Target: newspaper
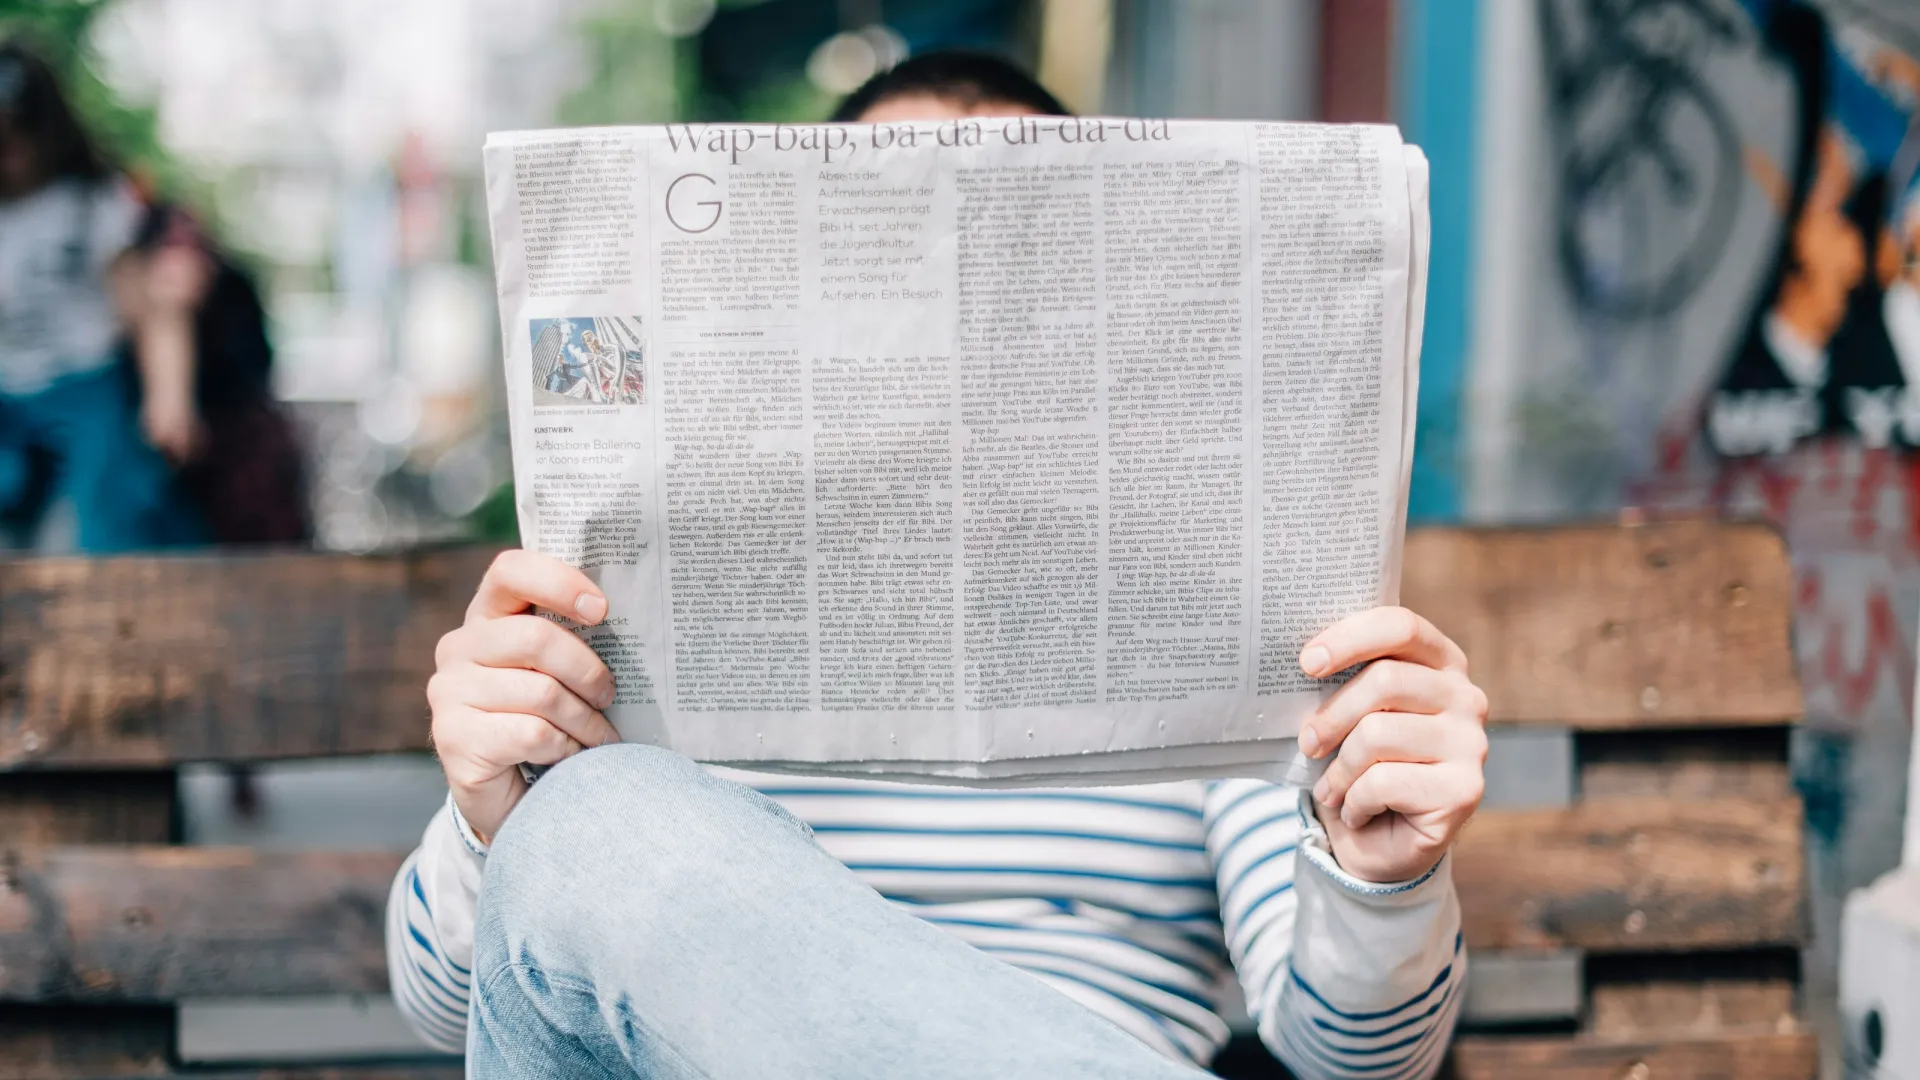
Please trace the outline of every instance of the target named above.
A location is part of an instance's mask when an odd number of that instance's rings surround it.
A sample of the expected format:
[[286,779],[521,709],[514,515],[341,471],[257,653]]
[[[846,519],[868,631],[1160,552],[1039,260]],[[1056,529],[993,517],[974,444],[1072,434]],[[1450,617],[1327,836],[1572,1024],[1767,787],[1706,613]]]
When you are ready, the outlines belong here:
[[611,667],[620,689],[609,716],[625,738],[740,767],[982,784],[1111,782],[1222,775],[1287,776],[1299,722],[1333,686],[1299,671],[1299,649],[1338,617],[1397,598],[1427,259],[1427,162],[1393,127],[1048,117],[841,125],[681,125],[492,134],[485,151],[522,541],[587,570],[611,598],[604,626],[577,629]]

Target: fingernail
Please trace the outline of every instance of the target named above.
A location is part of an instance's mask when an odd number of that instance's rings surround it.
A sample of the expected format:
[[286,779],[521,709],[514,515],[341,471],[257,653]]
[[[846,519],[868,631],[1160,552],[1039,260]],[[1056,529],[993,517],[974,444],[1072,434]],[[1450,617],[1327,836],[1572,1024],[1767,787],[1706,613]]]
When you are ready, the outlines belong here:
[[603,711],[611,707],[615,700],[618,691],[612,689],[607,689],[600,694],[596,702],[596,708]]
[[1326,776],[1322,776],[1315,784],[1313,790],[1313,797],[1318,801],[1324,804],[1326,803],[1330,784]]
[[1321,747],[1321,738],[1313,727],[1302,727],[1298,737],[1298,742],[1301,749],[1309,758],[1319,758]]
[[1330,653],[1324,646],[1316,645],[1309,645],[1302,653],[1300,657],[1300,664],[1304,672],[1311,676],[1319,677],[1330,663]]
[[582,621],[589,623],[596,623],[606,614],[608,607],[606,599],[596,594],[583,592],[576,598],[576,612]]

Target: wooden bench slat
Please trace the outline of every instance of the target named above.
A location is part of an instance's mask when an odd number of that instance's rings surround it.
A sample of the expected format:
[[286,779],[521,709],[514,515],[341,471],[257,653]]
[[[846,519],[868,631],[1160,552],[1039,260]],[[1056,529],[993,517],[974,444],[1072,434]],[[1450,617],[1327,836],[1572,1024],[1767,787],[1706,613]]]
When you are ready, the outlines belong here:
[[[386,985],[382,938],[387,888],[401,858],[395,853],[272,853],[238,848],[71,847],[0,852],[0,960],[0,1000],[169,1001],[184,997],[382,991]],[[1799,814],[1797,801],[1606,800],[1550,810],[1488,811],[1464,833],[1454,853],[1468,943],[1475,948],[1640,951],[1788,944],[1801,939]]]
[[193,760],[237,760],[421,750],[428,746],[424,689],[438,636],[457,625],[492,550],[456,549],[397,557],[364,558],[310,554],[0,561],[0,770],[148,767]]
[[463,1071],[457,1062],[427,1061],[393,1064],[309,1065],[197,1068],[174,1065],[170,1055],[175,1033],[175,1012],[171,1007],[85,1006],[0,1006],[0,1079],[15,1080],[187,1080],[458,1080]]
[[1595,1036],[1640,1038],[1732,1030],[1777,1031],[1794,1023],[1796,986],[1791,979],[1780,977],[1761,979],[1707,979],[1696,982],[1679,981],[1597,986],[1591,991],[1586,1029]]
[[[191,760],[235,760],[419,750],[426,746],[422,692],[438,636],[456,624],[492,550],[471,548],[374,558],[307,554],[0,561],[0,769],[142,767]],[[1802,708],[1788,635],[1792,594],[1790,569],[1778,534],[1763,526],[1690,521],[1642,526],[1500,531],[1428,529],[1410,533],[1402,598],[1462,641],[1490,698],[1494,721],[1597,728],[1776,724],[1796,720]]]
[[183,997],[386,991],[387,981],[383,948],[384,913],[388,889],[402,856],[386,852],[265,852],[244,848],[94,847],[0,850],[0,977],[0,999],[117,1002],[169,1002]]
[[0,773],[0,837],[10,844],[52,845],[97,842],[165,844],[171,840],[176,797],[176,776],[172,770],[70,774]]
[[68,1008],[0,1005],[0,1074],[11,1080],[67,1080],[73,1078],[163,1077],[169,1074],[168,1055],[174,1029],[175,1012],[169,1007]]
[[[173,1069],[160,1060],[142,1068],[134,1062],[108,1062],[105,1070],[69,1060],[40,1064],[22,1063],[25,1071],[5,1073],[9,1080],[462,1080],[466,1072],[461,1064],[400,1064],[287,1066],[245,1069]],[[0,1056],[0,1064],[12,1065],[9,1059]]]
[[1409,533],[1401,599],[1457,639],[1471,659],[1475,679],[1489,694],[1492,722],[1550,724],[1583,729],[1781,724],[1797,720],[1803,709],[1789,633],[1794,592],[1790,566],[1781,536],[1765,525],[1689,520],[1632,527],[1602,526],[1515,530],[1424,529]]
[[1798,943],[1804,937],[1802,816],[1798,798],[1783,796],[1771,800],[1730,798],[1706,801],[1654,798],[1586,800],[1564,808],[1488,811],[1477,816],[1456,841],[1453,857],[1467,940],[1472,947],[1522,950],[1574,948],[1596,951],[1698,950]]
[[1451,1054],[1454,1080],[1643,1080],[1814,1080],[1819,1068],[1816,1038],[1808,1033],[1783,1034],[1735,1034],[1668,1041],[1623,1042],[1597,1041],[1578,1037],[1552,1038],[1466,1036],[1457,1040]]
[[1796,1030],[1796,993],[1800,980],[1801,950],[1788,947],[1738,952],[1594,955],[1586,957],[1587,1006],[1581,1031],[1592,1038],[1639,1039],[1692,1037],[1735,1032],[1772,1033]]

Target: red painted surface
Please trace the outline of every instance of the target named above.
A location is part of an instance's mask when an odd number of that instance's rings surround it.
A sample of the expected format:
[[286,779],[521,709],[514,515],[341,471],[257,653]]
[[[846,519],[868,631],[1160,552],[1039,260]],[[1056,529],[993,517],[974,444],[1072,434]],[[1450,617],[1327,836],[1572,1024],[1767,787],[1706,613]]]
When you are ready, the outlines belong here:
[[1320,118],[1336,122],[1384,122],[1390,119],[1393,47],[1394,0],[1326,0],[1322,5],[1320,55]]

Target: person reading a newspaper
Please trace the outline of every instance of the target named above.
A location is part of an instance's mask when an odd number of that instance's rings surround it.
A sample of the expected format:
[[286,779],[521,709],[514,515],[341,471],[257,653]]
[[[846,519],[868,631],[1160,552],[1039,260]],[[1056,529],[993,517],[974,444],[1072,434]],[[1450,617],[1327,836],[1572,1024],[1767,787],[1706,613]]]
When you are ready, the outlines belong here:
[[[1324,630],[1298,656],[1310,677],[1360,670],[1321,704],[1299,732],[1302,750],[1329,765],[1310,791],[1243,779],[1090,789],[967,789],[712,771],[659,747],[621,744],[602,712],[615,700],[613,677],[587,644],[535,608],[594,625],[610,616],[608,598],[583,572],[535,552],[508,551],[490,567],[461,626],[441,640],[429,693],[434,741],[452,791],[393,885],[387,945],[394,993],[409,1022],[434,1046],[466,1052],[471,1077],[1149,1078],[1199,1075],[1227,1039],[1228,978],[1236,977],[1262,1041],[1300,1078],[1427,1078],[1438,1072],[1461,1001],[1466,964],[1447,850],[1482,796],[1486,703],[1458,646],[1417,614],[1396,607],[1363,611]],[[936,53],[901,64],[852,96],[839,118],[896,120],[1063,112],[1038,84],[997,60]],[[521,763],[557,766],[530,786]]]

